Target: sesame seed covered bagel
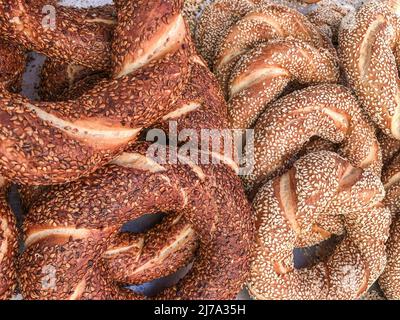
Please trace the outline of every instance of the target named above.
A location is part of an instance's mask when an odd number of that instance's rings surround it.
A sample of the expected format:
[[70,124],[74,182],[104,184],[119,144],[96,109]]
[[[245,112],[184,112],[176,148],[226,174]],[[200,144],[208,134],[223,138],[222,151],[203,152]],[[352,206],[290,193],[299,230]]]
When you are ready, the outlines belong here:
[[[161,221],[158,225],[146,232],[134,233],[122,232],[111,238],[109,241],[108,247],[101,258],[107,269],[107,273],[117,282],[130,284],[147,282],[170,275],[186,265],[193,260],[195,251],[198,247],[198,240],[194,231],[190,224],[186,221],[183,215],[170,214]],[[19,186],[19,193],[21,197],[25,216],[31,209],[34,210],[36,202],[47,203],[54,194],[51,186],[31,187],[33,186]],[[27,246],[31,245],[28,241]]]
[[[92,172],[109,161],[131,143],[136,141],[141,130],[154,124],[171,111],[173,104],[180,95],[188,79],[189,68],[188,59],[189,53],[187,49],[189,42],[186,26],[180,13],[182,1],[170,0],[166,1],[156,0],[143,2],[121,1],[116,2],[118,14],[118,23],[113,44],[113,68],[112,79],[106,79],[74,101],[54,103],[32,102],[19,95],[11,94],[4,89],[0,90],[0,163],[2,174],[10,180],[24,184],[45,185],[70,181]],[[136,21],[141,21],[139,27]]]
[[[125,279],[121,270],[124,260],[119,260],[120,274],[116,276],[109,272],[109,262],[103,262],[107,251],[119,249],[110,245],[125,223],[150,213],[164,212],[181,216],[195,232],[200,244],[191,271],[174,287],[162,292],[157,298],[172,299],[233,299],[240,290],[248,274],[248,256],[253,234],[250,207],[244,195],[240,181],[231,169],[223,165],[198,165],[186,159],[182,159],[186,164],[159,164],[147,156],[147,147],[137,145],[89,177],[66,185],[53,187],[41,201],[35,201],[24,223],[24,229],[26,249],[20,261],[20,278],[22,293],[26,299],[135,299],[144,297],[124,290],[117,284]],[[49,264],[56,272],[55,287],[43,289],[41,269]]]
[[347,158],[354,167],[371,170],[375,175],[380,176],[382,165],[382,159],[380,146],[375,134],[375,129],[364,116],[358,102],[348,89],[339,85],[319,85],[294,92],[274,102],[261,116],[255,126],[254,150],[255,157],[253,173],[245,177],[245,182],[249,190],[256,190],[264,180],[269,180],[272,176],[281,173],[293,157],[312,137],[317,136],[341,145],[338,152]]
[[[205,61],[193,51],[190,60],[190,73],[189,80],[180,97],[174,105],[170,113],[166,114],[157,124],[153,125],[150,129],[160,129],[170,136],[176,134],[180,138],[180,143],[193,142],[206,149],[208,144],[208,151],[212,151],[214,157],[218,157],[221,161],[232,167],[237,172],[238,166],[233,162],[232,146],[233,133],[223,130],[229,127],[227,106],[217,81],[206,65]],[[77,73],[71,73],[67,70],[75,70],[73,66],[64,65],[60,67],[50,62],[46,67],[46,72],[42,74],[42,80],[46,85],[43,94],[51,100],[64,100],[75,99],[82,95],[87,89],[92,87],[107,74],[97,73],[87,76],[87,72],[77,69]],[[150,141],[154,138],[147,132]],[[214,145],[219,144],[218,150]]]
[[270,102],[280,95],[289,83],[294,80],[301,84],[339,83],[339,70],[336,57],[331,51],[322,47],[315,47],[299,40],[275,40],[261,45],[242,56],[232,72],[229,87],[229,113],[232,127],[240,129],[252,127],[254,123]]
[[400,221],[399,217],[400,209],[400,204],[399,200],[400,194],[400,155],[396,155],[392,160],[383,173],[382,180],[385,186],[386,191],[385,204],[389,209],[392,215],[393,221],[391,228],[390,236],[387,245],[388,249],[387,250],[388,260],[387,265],[379,280],[379,284],[387,299],[400,299],[400,259],[399,261],[400,253]]
[[162,122],[154,128],[160,128],[170,136],[174,134],[170,129],[175,129],[181,143],[194,143],[196,149],[198,147],[204,161],[208,158],[209,164],[214,159],[226,164],[236,172],[240,169],[235,162],[233,144],[235,138],[232,131],[227,129],[229,126],[227,105],[217,81],[206,65],[203,59],[196,55],[191,57],[191,75],[189,81],[180,98],[176,103],[172,112],[164,117]]
[[[112,39],[117,22],[116,11],[114,5],[106,5],[98,7],[80,8],[58,4],[56,0],[0,0],[1,13],[0,18],[0,29],[2,36],[26,48],[43,54],[60,63],[66,63],[88,68],[92,70],[110,71],[112,67]],[[198,15],[202,11],[208,0],[183,0],[183,15],[189,23],[193,29]],[[135,7],[143,4],[135,0]]]
[[249,0],[239,0],[235,1],[227,0],[217,0],[206,7],[198,23],[196,31],[196,46],[201,54],[212,68],[215,60],[216,51],[219,46],[219,42],[230,27],[234,25],[237,21],[255,7],[253,1]]
[[321,35],[315,27],[309,22],[305,16],[293,9],[283,6],[271,4],[263,4],[255,7],[230,28],[227,31],[220,41],[217,50],[214,65],[214,70],[223,88],[227,89],[232,69],[236,64],[242,55],[259,44],[274,39],[282,39],[293,38],[304,41],[317,48],[322,47],[331,51],[334,56],[336,55],[328,39]]
[[[335,153],[323,152],[310,154],[296,162],[291,170],[265,184],[259,191],[253,203],[257,226],[256,239],[252,253],[251,272],[248,287],[251,295],[258,299],[355,299],[361,297],[377,279],[385,267],[386,257],[385,246],[389,233],[391,219],[390,212],[380,202],[384,197],[384,188],[379,178],[370,172],[355,167]],[[296,239],[313,231],[320,218],[327,213],[342,217],[346,232],[344,238],[327,259],[307,268],[299,269],[294,268],[293,250],[296,246]],[[325,210],[333,207],[337,210]]]
[[16,257],[18,248],[17,237],[17,232],[15,218],[7,203],[6,194],[6,183],[3,177],[0,176],[0,300],[10,299],[16,288]]
[[[55,1],[0,0],[0,29],[2,36],[28,49],[42,53],[56,60],[73,62],[90,68],[103,70],[111,68],[111,40],[116,22],[115,11],[113,7],[109,6],[87,9],[82,9],[67,7],[55,4]],[[50,4],[51,7],[43,7]]]
[[355,91],[364,108],[371,118],[386,134],[389,134],[400,140],[400,118],[398,72],[397,66],[398,58],[399,20],[398,14],[399,10],[399,2],[394,1],[369,1],[358,10],[347,15],[341,26],[339,37],[339,53],[350,85]]

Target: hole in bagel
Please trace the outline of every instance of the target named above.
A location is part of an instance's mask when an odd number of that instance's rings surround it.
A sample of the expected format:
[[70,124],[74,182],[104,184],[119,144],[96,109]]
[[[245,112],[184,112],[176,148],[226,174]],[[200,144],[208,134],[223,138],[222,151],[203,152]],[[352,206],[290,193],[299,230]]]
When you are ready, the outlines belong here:
[[[144,296],[151,297],[155,296],[164,290],[175,285],[188,274],[192,267],[196,254],[194,251],[194,255],[187,264],[178,269],[177,271],[170,274],[151,281],[138,284],[125,283],[121,283],[122,286],[134,292]],[[175,213],[169,212],[157,212],[159,213],[146,214],[135,220],[127,222],[122,226],[121,231],[123,233],[131,233],[138,234],[145,233],[164,222],[167,217],[173,217],[176,222],[179,216]]]
[[294,265],[296,269],[303,269],[312,267],[318,263],[327,259],[333,252],[338,244],[343,240],[343,236],[334,235],[330,238],[313,246],[301,248],[295,248],[293,251],[294,261]]
[[160,212],[158,213],[152,214],[148,214],[144,215],[137,219],[132,221],[130,221],[124,224],[121,229],[121,232],[126,233],[133,233],[137,234],[146,232],[148,231],[157,225],[161,223],[166,215],[165,213]]
[[126,287],[136,293],[149,297],[153,297],[160,293],[164,290],[175,285],[188,274],[192,267],[193,263],[191,263],[186,266],[180,269],[176,272],[170,275],[145,283],[138,285],[129,285]]

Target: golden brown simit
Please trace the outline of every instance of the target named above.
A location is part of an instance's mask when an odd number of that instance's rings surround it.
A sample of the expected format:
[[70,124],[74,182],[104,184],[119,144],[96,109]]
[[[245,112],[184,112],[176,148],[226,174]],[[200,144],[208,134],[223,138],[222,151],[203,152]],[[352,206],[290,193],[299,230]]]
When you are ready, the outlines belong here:
[[400,189],[400,157],[398,154],[388,166],[384,172],[382,179],[386,190],[386,196],[384,202],[392,214],[393,222],[391,228],[390,237],[387,244],[388,249],[387,250],[388,261],[385,270],[379,280],[380,286],[384,293],[386,298],[396,300],[400,299],[400,221],[399,217],[400,209],[399,201]]
[[[324,151],[310,154],[296,162],[292,169],[280,176],[268,182],[259,190],[253,203],[256,216],[256,239],[252,255],[251,274],[248,285],[250,294],[257,299],[354,299],[361,297],[377,279],[384,269],[386,261],[386,244],[389,234],[391,218],[389,210],[380,203],[384,197],[384,188],[379,178],[371,172],[356,168],[337,154]],[[334,231],[319,223],[328,221],[324,215],[340,218],[345,232],[345,237],[326,260],[304,269],[294,268],[293,249],[299,246],[298,241],[316,231],[329,233]]]
[[[155,123],[171,111],[173,104],[180,95],[187,81],[189,69],[188,58],[188,34],[184,20],[181,15],[181,1],[175,0],[132,1],[121,0],[116,2],[118,13],[118,22],[113,43],[113,71],[111,80],[105,80],[76,100],[58,103],[34,103],[19,95],[11,94],[4,89],[0,91],[0,165],[4,176],[13,181],[28,184],[50,184],[70,181],[92,172],[109,161],[136,140],[141,130]],[[142,21],[139,26],[136,21]]]
[[[29,299],[137,299],[142,297],[121,288],[120,281],[127,279],[119,267],[116,275],[108,271],[110,264],[103,259],[115,237],[119,237],[122,225],[145,214],[159,212],[174,213],[187,221],[199,239],[199,246],[192,269],[177,285],[163,292],[155,298],[180,299],[233,299],[241,288],[248,274],[248,257],[253,234],[250,208],[243,192],[241,184],[232,170],[223,165],[199,166],[186,159],[186,164],[170,165],[159,164],[146,156],[147,148],[137,146],[91,176],[70,184],[55,187],[31,208],[24,225],[26,250],[20,261],[20,281],[23,295]],[[55,288],[42,288],[41,281],[43,268],[49,264],[56,270]]]
[[296,40],[275,40],[262,45],[242,57],[242,58],[233,70],[229,88],[230,92],[229,111],[233,128],[248,128],[254,126],[256,120],[267,108],[268,104],[278,97],[284,90],[290,82],[295,81],[303,85],[312,85],[324,83],[337,83],[339,79],[338,67],[335,60],[328,50],[321,48],[316,48],[304,42]]
[[398,47],[400,31],[399,25],[400,21],[398,16],[399,8],[399,1],[393,0],[385,1],[369,1],[358,10],[347,15],[342,24],[339,36],[339,46],[340,56],[350,85],[355,91],[364,108],[371,118],[386,134],[391,135],[396,139],[400,139],[400,102],[398,72],[397,65],[400,57]]
[[251,4],[245,0],[232,4],[225,0],[219,0],[210,5],[202,16],[198,27],[197,42],[201,52],[209,62],[218,78],[229,102],[229,111],[232,128],[251,128],[260,114],[266,109],[267,105],[281,94],[287,87],[289,83],[295,82],[301,85],[305,85],[325,83],[337,83],[339,79],[338,59],[330,41],[319,32],[317,28],[310,23],[305,16],[293,9],[275,4]]
[[[232,69],[243,55],[251,49],[264,42],[276,39],[283,39],[294,38],[308,43],[318,48],[322,47],[328,50],[335,55],[332,47],[327,39],[320,35],[316,28],[310,23],[304,15],[292,9],[283,6],[267,4],[256,6],[231,27],[227,29],[226,33],[221,38],[217,47],[215,48],[216,52],[215,60],[213,64],[213,68],[221,83],[224,88],[228,89],[227,86],[230,79]],[[202,17],[207,21],[202,22],[206,24],[208,19],[213,19],[212,15]],[[210,26],[208,32],[214,32]]]
[[287,169],[293,158],[313,136],[317,136],[341,145],[338,152],[347,158],[354,167],[367,169],[380,176],[382,165],[381,149],[375,134],[375,130],[372,124],[365,118],[357,101],[348,89],[339,85],[319,85],[294,92],[274,102],[258,120],[255,126],[254,154],[255,158],[254,169],[251,175],[245,177],[245,182],[249,190],[256,190],[265,181]]

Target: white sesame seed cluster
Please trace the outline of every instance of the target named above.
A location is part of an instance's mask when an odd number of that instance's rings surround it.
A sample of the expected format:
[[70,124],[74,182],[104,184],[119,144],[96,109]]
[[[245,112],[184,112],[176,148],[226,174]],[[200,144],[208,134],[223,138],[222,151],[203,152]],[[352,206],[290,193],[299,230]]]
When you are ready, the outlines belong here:
[[197,26],[196,35],[197,47],[216,75],[222,87],[229,102],[228,108],[232,127],[240,129],[252,127],[258,117],[269,103],[276,99],[286,89],[289,82],[304,85],[339,82],[339,67],[337,55],[329,39],[318,30],[305,16],[294,9],[266,1],[257,1],[241,0],[237,1],[219,0],[206,8]]
[[400,288],[399,284],[400,278],[400,219],[399,220],[400,205],[399,201],[400,197],[400,160],[399,151],[400,149],[397,145],[391,149],[395,150],[391,159],[387,163],[382,178],[386,191],[386,195],[384,203],[389,209],[392,215],[393,222],[391,227],[389,240],[387,244],[387,249],[388,259],[386,268],[379,280],[379,284],[387,299],[400,299]]
[[[256,213],[258,231],[249,286],[250,292],[257,299],[354,299],[362,297],[381,274],[386,264],[385,243],[389,235],[390,214],[397,220],[399,209],[387,205],[398,199],[393,190],[383,202],[383,185],[376,189],[377,200],[373,201],[367,187],[369,183],[358,177],[361,188],[338,194],[329,200],[329,190],[335,190],[328,174],[325,182],[318,174],[319,170],[328,172],[333,167],[311,159],[311,154],[320,150],[332,151],[348,160],[351,166],[361,169],[380,185],[383,164],[387,176],[387,169],[400,150],[398,128],[398,67],[398,18],[400,2],[395,0],[370,0],[264,1],[248,0],[232,1],[216,0],[204,10],[195,30],[196,45],[219,81],[228,102],[231,128],[254,128],[254,169],[251,175],[244,177],[244,182]],[[333,236],[342,235],[344,239],[327,259],[314,267],[299,270],[294,267],[293,248],[312,246]],[[392,286],[392,292],[387,289],[392,282],[398,282],[400,266],[398,225],[394,221],[388,248],[388,280],[380,280],[381,286],[387,298],[395,298],[394,290],[400,293],[397,285]],[[291,176],[291,170],[310,156],[309,168],[305,177]],[[301,213],[302,200],[313,205],[314,213],[307,217]],[[382,218],[363,226],[357,225],[362,221],[367,222],[369,213]],[[356,207],[357,199],[369,202],[370,207]],[[313,185],[317,180],[316,189],[319,196],[312,196]],[[315,217],[315,211],[323,209],[324,213]],[[377,231],[377,242],[369,235]],[[309,182],[304,187],[302,179]]]
[[[390,210],[381,204],[384,197],[383,185],[379,177],[370,172],[356,169],[335,153],[323,152],[312,153],[297,161],[291,170],[263,185],[255,197],[253,204],[258,227],[252,257],[251,274],[248,285],[251,295],[258,299],[356,299],[362,296],[379,277],[386,265],[386,242],[388,238],[391,219]],[[320,218],[326,214],[332,218],[340,218],[343,224],[344,238],[328,258],[304,269],[294,268],[293,248],[298,246],[298,238],[302,241],[310,233],[319,232],[321,237],[329,237],[333,230],[328,225],[322,228],[319,224]]]

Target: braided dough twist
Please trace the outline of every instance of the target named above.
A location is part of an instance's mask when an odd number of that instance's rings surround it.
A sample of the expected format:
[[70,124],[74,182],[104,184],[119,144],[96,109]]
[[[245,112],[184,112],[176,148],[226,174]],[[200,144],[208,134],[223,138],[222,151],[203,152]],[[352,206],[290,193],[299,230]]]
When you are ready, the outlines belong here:
[[294,38],[305,42],[318,48],[321,47],[329,50],[335,55],[328,40],[322,36],[308,20],[305,16],[287,7],[269,4],[265,5],[256,6],[231,27],[227,30],[225,35],[220,39],[220,43],[216,50],[216,56],[213,66],[216,74],[224,88],[228,89],[227,87],[230,77],[232,69],[236,64],[242,55],[259,44],[265,42],[276,39],[290,39]]
[[[108,247],[101,256],[101,263],[105,265],[109,277],[120,283],[140,283],[149,282],[156,279],[170,275],[184,267],[193,260],[196,251],[198,247],[198,239],[192,227],[185,220],[183,215],[172,214],[163,219],[163,221],[147,232],[135,233],[123,232],[112,238],[109,242]],[[58,192],[50,187],[39,187],[21,186],[19,190],[23,203],[26,215],[32,209],[33,211],[37,202],[46,203]],[[36,295],[31,298],[41,298]]]
[[[3,37],[28,49],[42,53],[54,60],[60,62],[66,62],[96,70],[110,71],[112,67],[112,46],[111,42],[117,22],[116,11],[113,5],[108,5],[91,8],[79,8],[62,6],[53,0],[39,1],[17,0],[0,0],[0,7],[2,14],[0,18],[0,30]],[[205,0],[184,0],[183,14],[188,21],[191,28],[193,28],[198,14],[205,5]],[[45,5],[51,5],[54,9],[55,19],[53,27],[46,19],[46,13],[48,9]],[[140,6],[144,3],[137,2],[134,6]]]
[[[188,83],[184,89],[181,96],[174,105],[172,111],[164,116],[159,123],[153,125],[151,129],[161,130],[171,138],[179,138],[179,144],[192,142],[200,146],[203,151],[211,151],[214,158],[228,165],[235,171],[239,169],[234,160],[233,135],[225,129],[229,127],[227,106],[218,84],[213,75],[208,69],[204,60],[194,52],[190,58],[190,74]],[[85,71],[72,74],[68,72],[70,66],[65,65],[60,67],[53,63],[48,63],[46,67],[46,74],[42,74],[43,78],[42,82],[48,84],[43,94],[50,100],[66,100],[79,98],[88,88],[93,87],[101,78],[107,75],[103,73],[95,73],[87,76]],[[151,142],[152,136],[147,135]],[[175,130],[170,133],[170,129]]]
[[[251,274],[248,286],[252,296],[259,299],[353,299],[361,297],[377,279],[385,267],[386,259],[385,244],[388,238],[391,219],[390,212],[380,202],[384,197],[384,190],[380,179],[371,172],[356,168],[335,153],[321,152],[308,155],[296,162],[292,169],[267,183],[259,190],[253,203],[256,216],[257,234],[252,256]],[[341,217],[346,232],[346,236],[327,260],[305,269],[294,269],[293,250],[296,246],[297,238],[313,232],[321,217],[327,213]]]
[[243,56],[232,72],[230,84],[230,95],[229,108],[232,125],[235,128],[247,128],[252,127],[259,116],[267,109],[266,106],[281,94],[291,81],[296,81],[300,84],[305,85],[309,85],[325,83],[337,83],[339,80],[339,75],[337,63],[330,51],[323,48],[316,48],[302,41],[294,40],[276,40],[261,45]]

